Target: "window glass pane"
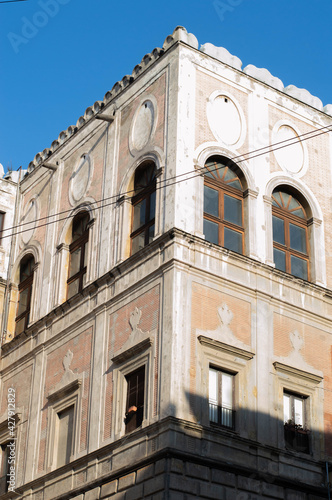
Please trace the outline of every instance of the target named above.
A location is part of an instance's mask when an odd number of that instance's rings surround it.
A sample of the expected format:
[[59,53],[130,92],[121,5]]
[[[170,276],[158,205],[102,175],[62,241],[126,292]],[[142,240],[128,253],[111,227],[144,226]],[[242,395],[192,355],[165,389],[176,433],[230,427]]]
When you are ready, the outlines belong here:
[[88,254],[88,243],[87,241],[84,245],[84,260],[83,267],[86,267],[87,266]]
[[291,223],[289,224],[290,240],[290,247],[295,250],[299,251],[303,253],[306,253],[306,229]]
[[81,251],[81,247],[80,247],[74,251],[70,254],[70,263],[69,278],[73,276],[78,272],[79,272],[80,268]]
[[58,413],[58,439],[57,462],[57,468],[69,462],[71,454],[72,448],[73,426],[74,411],[74,407],[72,406]]
[[299,209],[292,211],[292,215],[293,214],[297,216],[303,218],[301,219],[305,219],[305,215],[302,209]]
[[290,211],[296,208],[299,208],[300,204],[299,203],[294,197],[292,197],[289,204],[288,208]]
[[204,212],[213,215],[217,217],[219,216],[219,209],[218,202],[219,200],[218,191],[209,187],[205,185],[204,188]]
[[225,373],[222,373],[222,405],[223,407],[232,408],[233,390],[233,376],[229,374]]
[[224,230],[224,247],[228,249],[242,254],[242,233],[235,231],[225,227]]
[[280,191],[280,192],[283,202],[285,208],[287,207],[289,200],[291,196],[287,193]]
[[26,279],[33,274],[33,271],[34,261],[33,257],[26,258],[28,259],[23,260],[20,266],[20,283],[21,283]]
[[242,226],[242,201],[238,199],[231,196],[225,194],[224,197],[224,218],[225,220],[233,223],[239,225],[237,226]]
[[284,410],[284,422],[289,422],[287,421],[291,420],[290,403],[290,397],[288,394],[284,394],[283,396]]
[[15,331],[15,335],[18,335],[24,331],[25,327],[25,317],[16,323]]
[[275,206],[280,206],[278,205],[282,206],[280,195],[280,193],[279,192],[275,192],[273,193],[272,204]]
[[28,287],[20,292],[19,297],[19,302],[18,306],[17,315],[18,316],[27,310],[28,300],[29,293],[30,291],[30,287]]
[[147,199],[144,199],[139,202],[133,207],[133,231],[137,230],[139,228],[145,224],[146,201],[146,200]]
[[210,368],[209,373],[209,420],[212,422],[218,423],[218,372],[215,370]]
[[308,276],[307,261],[298,257],[291,255],[291,274],[297,277],[307,280]]
[[206,219],[204,219],[203,224],[203,230],[205,237],[206,241],[208,241],[212,243],[219,244],[218,234],[219,234],[218,228],[218,224],[217,224]]
[[68,291],[67,293],[68,299],[72,297],[78,293],[79,291],[79,278],[77,278],[77,279],[68,285]]
[[153,223],[153,225],[149,227],[148,232],[148,240],[150,244],[153,241],[155,229],[155,225]]
[[152,220],[155,216],[155,212],[156,196],[156,192],[154,191],[150,196],[150,215],[149,220]]
[[276,269],[278,269],[282,271],[286,271],[286,267],[285,252],[278,249],[274,248],[273,252],[274,256],[274,261]]
[[303,400],[299,398],[294,397],[294,416],[295,424],[302,425],[303,427]]
[[227,182],[228,185],[238,189],[242,190],[242,187],[238,179],[235,179],[229,182]]
[[224,180],[225,181],[227,181],[233,179],[237,179],[237,175],[233,172],[231,168],[227,168],[226,174]]
[[87,226],[89,222],[89,217],[88,213],[82,213],[76,215],[73,222],[72,233],[72,242],[76,241],[79,237],[80,238],[87,229]]
[[218,394],[217,390],[218,378],[218,372],[215,370],[210,368],[209,373],[209,401],[216,404],[218,403]]
[[284,224],[284,220],[279,218],[275,216],[273,216],[273,239],[274,241],[284,245],[285,243]]
[[136,253],[138,251],[143,248],[144,248],[145,244],[145,232],[143,232],[133,238],[132,239],[132,254]]

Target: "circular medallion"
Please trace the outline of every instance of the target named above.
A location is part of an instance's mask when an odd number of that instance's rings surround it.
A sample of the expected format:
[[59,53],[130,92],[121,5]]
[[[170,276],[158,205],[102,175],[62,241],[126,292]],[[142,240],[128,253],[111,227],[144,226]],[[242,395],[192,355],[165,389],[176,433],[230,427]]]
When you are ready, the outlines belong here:
[[23,244],[27,244],[29,242],[33,235],[36,226],[37,214],[37,204],[35,199],[33,199],[27,204],[24,215],[21,220],[22,228],[21,226],[22,234],[21,232]]
[[284,170],[292,174],[299,174],[302,170],[304,166],[304,151],[302,143],[296,131],[290,126],[286,124],[282,124],[275,128],[273,135],[273,144],[276,144],[275,148],[279,148],[280,149],[275,149],[274,154],[279,166]]
[[72,197],[74,202],[78,202],[85,195],[88,188],[89,182],[92,176],[92,164],[90,156],[88,154],[84,154],[80,159],[77,167],[72,175],[71,180],[70,188]]
[[151,100],[145,100],[140,106],[136,112],[133,122],[131,137],[132,148],[138,151],[142,150],[146,146],[150,139],[152,132],[155,120],[155,113],[154,106]]
[[207,115],[210,128],[217,140],[228,146],[240,145],[238,144],[243,138],[243,130],[244,116],[235,100],[224,94],[219,94],[213,93],[209,100],[207,110]]

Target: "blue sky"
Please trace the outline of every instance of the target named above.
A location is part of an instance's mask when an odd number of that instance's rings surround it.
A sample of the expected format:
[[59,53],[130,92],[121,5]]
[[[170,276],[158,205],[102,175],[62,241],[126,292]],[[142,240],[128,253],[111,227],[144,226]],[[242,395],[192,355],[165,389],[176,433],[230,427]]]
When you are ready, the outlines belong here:
[[4,167],[25,168],[38,152],[50,146],[60,132],[76,122],[88,106],[103,98],[105,93],[126,74],[130,74],[145,54],[160,46],[178,24],[196,35],[200,44],[208,42],[224,47],[243,61],[243,68],[249,64],[266,68],[286,85],[292,84],[308,90],[327,104],[332,103],[332,33],[331,28],[332,0],[200,0],[170,0],[166,2],[138,1],[117,2],[109,0],[28,0],[10,4],[0,2],[0,60],[1,66],[0,93],[1,110],[0,129],[0,161]]

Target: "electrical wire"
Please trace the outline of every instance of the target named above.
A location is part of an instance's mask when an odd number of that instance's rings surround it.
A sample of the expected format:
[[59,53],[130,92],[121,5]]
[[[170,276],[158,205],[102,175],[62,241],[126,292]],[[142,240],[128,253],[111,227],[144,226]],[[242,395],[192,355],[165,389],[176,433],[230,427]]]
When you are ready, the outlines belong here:
[[[298,143],[298,138],[303,138],[303,141],[325,134],[332,131],[331,126],[325,126],[310,132],[301,134],[296,137],[283,140],[276,143],[259,148],[250,152],[235,156],[236,157],[229,158],[229,161],[239,163],[264,155],[270,152],[279,150]],[[50,215],[16,225],[2,230],[2,235],[1,239],[3,239],[30,231],[34,231],[36,229],[68,219],[65,217],[51,221],[26,229],[21,229],[17,232],[6,235],[3,235],[3,232],[17,229],[29,225],[61,215],[72,212],[72,208]],[[190,180],[201,175],[204,167],[198,172],[193,170],[164,179],[156,189],[163,189],[178,183]],[[116,204],[121,197],[128,196],[136,191],[133,189],[122,193],[101,199],[96,201],[96,203],[102,203],[108,200],[116,199],[115,201],[101,205],[94,210],[97,210]],[[209,170],[212,172],[217,170],[218,168]],[[178,178],[186,176],[183,180]]]
[[0,3],[13,3],[23,1],[28,1],[26,0],[0,0]]

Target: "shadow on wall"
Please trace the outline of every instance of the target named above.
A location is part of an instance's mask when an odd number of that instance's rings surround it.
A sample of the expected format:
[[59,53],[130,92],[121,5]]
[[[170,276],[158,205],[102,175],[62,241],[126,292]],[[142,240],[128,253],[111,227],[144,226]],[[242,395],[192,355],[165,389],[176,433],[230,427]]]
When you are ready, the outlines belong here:
[[[294,487],[297,482],[298,491],[307,492],[308,488],[315,487],[325,490],[327,499],[328,475],[332,476],[332,465],[331,460],[332,434],[323,433],[310,423],[309,415],[316,413],[310,406],[310,397],[300,397],[285,392],[283,401],[287,408],[282,408],[281,418],[241,407],[238,401],[227,404],[227,397],[232,398],[232,394],[227,389],[233,390],[232,385],[225,382],[224,393],[218,393],[224,401],[216,401],[215,394],[209,399],[186,391],[185,396],[189,406],[188,420],[203,426],[199,436],[204,442],[200,451],[198,441],[192,445],[198,453],[206,459],[213,460],[214,468],[219,461],[223,469],[236,470],[243,475],[243,470],[247,470],[247,477],[255,478],[268,483]],[[176,416],[176,408],[172,404],[170,408]],[[286,422],[282,419],[283,414],[288,417]],[[216,387],[211,383],[210,391]]]

